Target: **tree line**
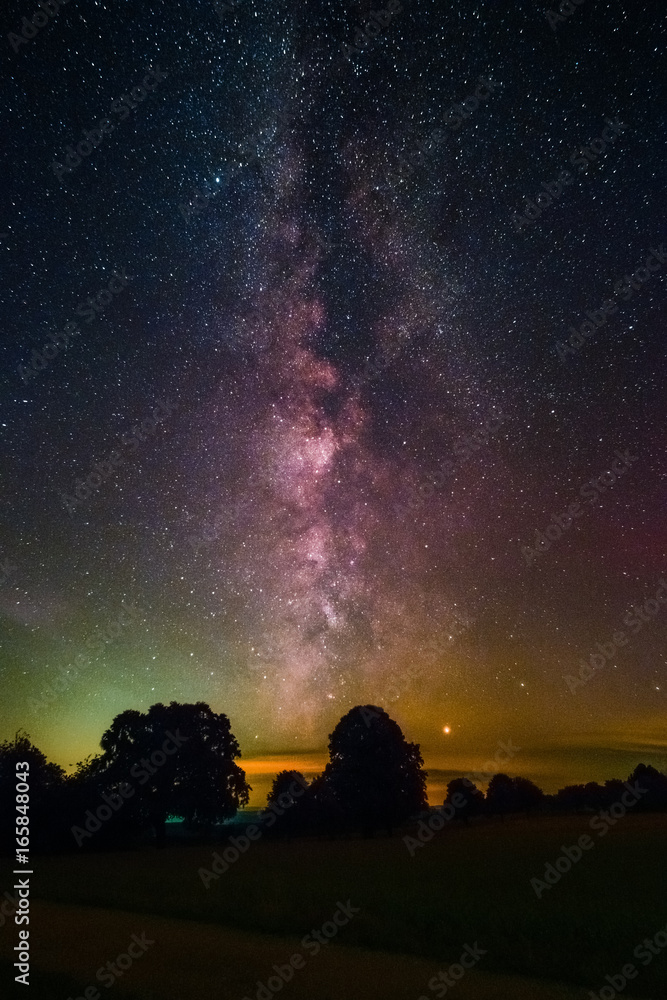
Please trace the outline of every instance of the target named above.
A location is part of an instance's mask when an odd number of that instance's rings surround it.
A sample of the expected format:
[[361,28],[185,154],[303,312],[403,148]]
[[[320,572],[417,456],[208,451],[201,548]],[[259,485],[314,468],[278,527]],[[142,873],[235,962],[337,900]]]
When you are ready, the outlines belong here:
[[[248,802],[251,788],[239,763],[241,752],[227,716],[201,702],[193,704],[153,704],[145,713],[131,709],[117,715],[100,740],[101,752],[79,763],[69,776],[32,744],[29,735],[22,731],[0,744],[0,846],[4,853],[15,847],[15,810],[16,764],[28,763],[31,848],[44,850],[99,849],[131,846],[151,837],[158,846],[165,844],[168,819],[181,819],[184,831],[211,837]],[[284,770],[275,777],[264,812],[274,835],[372,835],[381,830],[389,834],[409,821],[430,815],[420,745],[406,741],[399,725],[379,706],[357,706],[342,717],[329,737],[329,760],[322,773],[309,782],[300,772]],[[619,779],[568,786],[549,796],[530,780],[501,773],[493,775],[484,794],[469,777],[450,780],[442,807],[455,822],[469,823],[471,819],[537,812],[599,811],[620,800],[627,786]],[[637,810],[667,810],[667,777],[650,765],[639,764],[627,780],[643,787]]]

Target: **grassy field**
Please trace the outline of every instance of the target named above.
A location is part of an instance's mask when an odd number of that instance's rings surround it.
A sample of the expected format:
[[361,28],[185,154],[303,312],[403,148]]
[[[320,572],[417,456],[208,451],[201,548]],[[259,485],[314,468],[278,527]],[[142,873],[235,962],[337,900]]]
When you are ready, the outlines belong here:
[[[458,1000],[584,1000],[630,961],[640,969],[623,996],[654,1000],[667,996],[667,950],[644,968],[633,955],[635,947],[667,926],[667,868],[664,862],[667,827],[666,816],[627,816],[608,832],[555,886],[538,899],[529,882],[589,829],[586,817],[516,819],[442,831],[411,858],[401,839],[258,841],[206,890],[197,872],[201,866],[209,868],[214,847],[173,847],[166,850],[41,858],[35,864],[32,930],[35,968],[44,974],[31,993],[34,998],[66,998],[95,980],[95,970],[121,952],[132,934],[146,931],[156,944],[112,986],[119,995],[150,1000],[233,1000],[256,996],[257,981],[267,982],[273,963],[284,965],[295,952],[306,954],[300,942],[304,935],[331,919],[339,901],[349,901],[361,911],[279,991],[292,1000],[415,1000],[437,996],[426,985],[435,972],[458,960],[465,944],[478,944],[487,954],[455,986]],[[16,931],[9,922],[0,932],[0,958],[8,960]]]

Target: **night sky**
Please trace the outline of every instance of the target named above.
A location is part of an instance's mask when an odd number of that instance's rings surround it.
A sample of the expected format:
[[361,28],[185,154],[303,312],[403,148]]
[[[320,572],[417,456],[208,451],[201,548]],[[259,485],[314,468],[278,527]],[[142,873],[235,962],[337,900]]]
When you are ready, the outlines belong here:
[[362,37],[372,5],[332,0],[240,0],[235,4],[70,0],[26,41],[17,34],[31,7],[20,0],[3,17],[3,144],[7,173],[0,216],[4,326],[1,375],[0,732],[9,737],[21,725],[50,757],[67,766],[93,752],[115,713],[164,701],[204,701],[229,715],[245,759],[316,759],[336,721],[356,703],[382,704],[424,751],[433,789],[445,775],[483,763],[504,740],[523,748],[507,770],[533,777],[549,791],[573,779],[625,777],[638,761],[667,764],[665,606],[647,605],[667,571],[664,355],[667,270],[664,5],[586,0],[558,20],[532,2],[402,0]]

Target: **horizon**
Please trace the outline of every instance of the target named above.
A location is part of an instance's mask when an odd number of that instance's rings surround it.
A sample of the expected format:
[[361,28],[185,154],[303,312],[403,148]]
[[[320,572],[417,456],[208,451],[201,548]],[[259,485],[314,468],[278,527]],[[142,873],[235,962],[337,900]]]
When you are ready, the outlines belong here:
[[[606,743],[601,742],[597,733],[591,733],[587,742],[583,733],[577,747],[571,743],[540,744],[533,736],[519,744],[510,735],[483,751],[475,748],[470,739],[450,730],[446,739],[449,748],[421,748],[427,779],[427,793],[430,806],[440,803],[444,798],[448,781],[471,773],[505,773],[530,779],[546,793],[551,794],[568,785],[617,779],[625,780],[639,763],[650,764],[662,771],[667,771],[667,738],[654,737],[641,740],[628,738]],[[247,809],[258,809],[265,802],[274,777],[282,770],[296,770],[302,772],[308,781],[323,771],[328,759],[327,747],[259,754],[244,756],[244,745],[240,742],[241,756],[235,760],[243,770],[252,789]],[[49,758],[72,774],[76,767],[71,754],[53,754],[26,729],[31,739]],[[495,760],[500,743],[517,752],[502,762],[508,756],[501,751],[501,759]],[[99,744],[78,756],[78,761],[100,751]],[[481,790],[485,790],[488,780],[475,781]],[[407,742],[415,742],[407,731],[402,727]],[[396,717],[390,705],[386,710],[392,718]],[[464,743],[464,747],[456,748],[457,739]],[[489,770],[488,765],[498,765]]]

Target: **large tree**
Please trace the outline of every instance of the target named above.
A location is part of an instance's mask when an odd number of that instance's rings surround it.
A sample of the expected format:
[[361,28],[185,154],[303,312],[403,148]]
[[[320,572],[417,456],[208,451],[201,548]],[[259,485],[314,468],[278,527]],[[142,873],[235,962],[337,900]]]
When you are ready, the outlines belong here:
[[172,702],[168,705],[157,703],[144,713],[131,709],[116,716],[101,740],[102,754],[85,765],[87,776],[96,786],[118,791],[123,783],[129,784],[136,794],[129,801],[142,822],[153,825],[158,843],[164,842],[166,818],[173,816],[182,818],[192,825],[206,825],[232,818],[241,805],[248,803],[250,787],[245,780],[245,773],[234,761],[242,754],[226,715],[215,713],[206,703],[186,704]]
[[399,726],[383,709],[368,705],[354,707],[340,721],[329,738],[330,760],[325,769],[324,780],[350,825],[357,827],[370,834],[380,827],[384,827],[390,832],[393,827],[426,808],[426,774],[422,769],[423,761],[418,744],[407,742]]

